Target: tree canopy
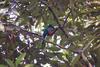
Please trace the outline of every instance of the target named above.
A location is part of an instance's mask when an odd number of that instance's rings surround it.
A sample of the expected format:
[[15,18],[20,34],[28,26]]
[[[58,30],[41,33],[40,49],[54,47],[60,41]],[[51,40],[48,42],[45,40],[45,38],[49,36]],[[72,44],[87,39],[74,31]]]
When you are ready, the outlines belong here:
[[100,67],[100,1],[98,0],[0,0],[0,67],[95,67]]

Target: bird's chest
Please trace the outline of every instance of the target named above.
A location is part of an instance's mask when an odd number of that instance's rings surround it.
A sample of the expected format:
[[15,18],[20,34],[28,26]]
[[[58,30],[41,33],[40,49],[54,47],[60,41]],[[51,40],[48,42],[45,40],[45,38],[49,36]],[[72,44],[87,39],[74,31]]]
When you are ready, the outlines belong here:
[[54,29],[53,28],[49,28],[48,31],[48,35],[51,36],[53,35],[54,31]]

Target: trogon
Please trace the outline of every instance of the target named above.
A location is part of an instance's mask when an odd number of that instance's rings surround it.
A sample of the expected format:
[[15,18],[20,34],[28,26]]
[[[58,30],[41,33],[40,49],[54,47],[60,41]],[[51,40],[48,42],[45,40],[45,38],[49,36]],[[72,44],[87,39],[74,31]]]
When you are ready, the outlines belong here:
[[[49,25],[48,26],[45,30],[44,28],[43,37],[45,40],[46,36],[52,36],[57,30],[58,29],[53,27],[55,26]],[[44,39],[42,43],[43,45],[44,41]]]

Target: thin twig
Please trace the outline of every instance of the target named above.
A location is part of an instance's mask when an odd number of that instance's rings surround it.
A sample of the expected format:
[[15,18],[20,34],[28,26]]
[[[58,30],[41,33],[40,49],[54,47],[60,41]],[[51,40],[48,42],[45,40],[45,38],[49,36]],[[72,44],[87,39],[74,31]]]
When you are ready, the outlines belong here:
[[68,23],[68,20],[67,20],[71,12],[70,11],[67,15],[66,17],[65,15],[65,19],[64,22],[62,26],[64,29],[65,24]]
[[88,49],[88,48],[91,44],[91,42],[95,39],[93,39],[83,48],[83,52]]

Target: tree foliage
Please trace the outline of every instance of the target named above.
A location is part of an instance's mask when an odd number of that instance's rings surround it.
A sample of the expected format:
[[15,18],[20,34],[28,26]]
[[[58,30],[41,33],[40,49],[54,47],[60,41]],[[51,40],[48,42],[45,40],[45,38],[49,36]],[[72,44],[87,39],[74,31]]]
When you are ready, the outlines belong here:
[[[14,67],[44,67],[47,65],[49,65],[51,67],[81,67],[86,66],[91,67],[91,65],[93,65],[97,67],[100,67],[100,52],[100,39],[100,1],[98,0],[1,0],[0,3],[0,66],[3,67],[9,67],[7,66]],[[49,26],[47,25],[51,25],[58,30],[55,31],[52,36],[47,36],[44,38],[43,39],[43,34],[44,30]],[[43,45],[42,42],[42,41],[44,41]]]

